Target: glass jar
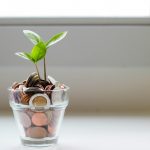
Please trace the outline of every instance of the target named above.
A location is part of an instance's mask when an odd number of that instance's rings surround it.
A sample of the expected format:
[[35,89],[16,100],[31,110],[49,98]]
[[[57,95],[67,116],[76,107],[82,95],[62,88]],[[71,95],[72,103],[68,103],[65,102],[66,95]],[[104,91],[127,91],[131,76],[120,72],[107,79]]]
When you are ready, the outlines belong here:
[[[10,105],[13,111],[15,119],[17,123],[18,128],[20,132],[20,136],[22,144],[26,146],[47,146],[56,144],[58,140],[59,132],[60,127],[64,116],[64,113],[69,101],[68,94],[69,87],[67,87],[63,89],[55,90],[43,91],[39,93],[37,91],[33,91],[33,88],[32,90],[32,94],[26,94],[21,91],[22,90],[16,89],[9,89],[10,96],[9,99]],[[24,104],[21,103],[23,100],[24,97]]]

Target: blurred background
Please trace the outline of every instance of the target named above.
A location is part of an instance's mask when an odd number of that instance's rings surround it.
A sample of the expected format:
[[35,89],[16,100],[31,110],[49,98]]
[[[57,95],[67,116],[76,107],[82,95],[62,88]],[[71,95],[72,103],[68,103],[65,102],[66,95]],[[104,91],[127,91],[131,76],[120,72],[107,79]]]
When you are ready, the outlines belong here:
[[[47,74],[51,75],[57,80],[64,83],[70,87],[70,99],[62,129],[59,150],[94,150],[98,149],[105,150],[131,150],[149,150],[150,146],[149,142],[150,136],[150,46],[150,0],[70,0],[56,1],[45,0],[41,1],[33,0],[14,0],[12,1],[6,0],[1,2],[0,9],[0,121],[1,125],[0,132],[1,149],[6,150],[24,150],[17,146],[19,141],[17,131],[9,104],[8,95],[8,89],[14,81],[20,82],[27,78],[31,72],[35,72],[35,68],[33,64],[14,55],[15,52],[25,51],[29,52],[33,46],[23,34],[22,30],[32,30],[42,36],[45,41],[55,34],[64,31],[68,31],[67,37],[57,44],[52,46],[48,51],[47,56]],[[40,72],[43,73],[43,65],[39,63]]]
[[[27,78],[31,72],[35,71],[34,66],[29,62],[20,58],[15,56],[14,53],[20,51],[31,51],[32,45],[23,34],[22,30],[26,29],[35,31],[42,36],[44,40],[48,40],[48,38],[56,33],[63,31],[68,31],[67,37],[57,45],[52,46],[49,50],[47,57],[48,74],[54,77],[58,80],[70,86],[70,102],[68,110],[69,113],[86,112],[150,112],[150,52],[150,7],[148,0],[130,1],[119,0],[107,1],[85,1],[73,1],[65,0],[65,2],[56,1],[51,4],[48,0],[44,4],[41,2],[35,4],[34,1],[10,1],[6,0],[1,6],[0,15],[0,74],[0,90],[1,88],[0,97],[0,111],[10,111],[8,100],[8,87],[15,81],[21,81]],[[39,64],[41,72],[42,72],[42,65]]]

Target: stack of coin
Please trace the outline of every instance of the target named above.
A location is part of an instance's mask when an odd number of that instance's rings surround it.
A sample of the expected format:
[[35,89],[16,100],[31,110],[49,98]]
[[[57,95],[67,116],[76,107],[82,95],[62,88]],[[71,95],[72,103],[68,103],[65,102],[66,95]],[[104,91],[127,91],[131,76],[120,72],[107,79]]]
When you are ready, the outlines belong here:
[[48,98],[49,96],[49,101],[51,105],[55,104],[60,103],[63,101],[64,97],[64,93],[65,87],[66,89],[65,85],[60,83],[53,78],[49,76],[48,77],[48,81],[46,80],[39,79],[39,78],[38,74],[34,72],[24,81],[20,83],[14,82],[14,84],[12,86],[12,93],[13,101],[16,103],[20,103],[24,105],[29,105],[31,97],[36,94],[38,93],[43,94],[47,94]]
[[39,111],[35,111],[28,109],[23,110],[25,111],[19,111],[18,113],[19,117],[19,121],[24,130],[25,134],[25,136],[32,138],[36,138],[36,139],[48,137],[55,137],[56,135],[57,128],[58,122],[59,119],[60,121],[61,113],[59,110],[59,114],[57,110],[49,110],[38,112]]
[[20,111],[20,110],[17,111],[18,115],[18,119],[20,124],[22,127],[24,134],[26,137],[38,139],[43,138],[49,137],[53,138],[57,136],[58,129],[64,110],[55,110],[54,107],[50,107],[50,105],[55,105],[55,104],[63,101],[63,96],[65,88],[66,88],[65,85],[60,83],[53,78],[52,77],[48,77],[48,81],[40,79],[37,73],[32,73],[26,80],[20,83],[15,82],[12,86],[11,95],[10,95],[13,101],[22,105],[27,105],[30,107],[24,107],[24,109]]
[[53,103],[58,104],[56,103],[61,103],[64,99],[63,98],[65,91],[64,93],[65,85],[64,84],[58,83],[57,84],[54,89],[51,95],[51,100],[52,98]]
[[25,105],[28,105],[31,97],[33,95],[29,94],[22,94],[21,97],[21,103]]
[[39,82],[40,79],[39,78],[38,74],[34,72],[35,73],[33,73],[29,76],[25,85],[27,87],[32,87]]
[[11,91],[13,94],[13,98],[12,96],[13,100],[14,101],[17,103],[21,103],[21,99],[24,93],[23,92],[23,88],[26,86],[22,83],[19,83],[15,82],[12,87],[12,91]]

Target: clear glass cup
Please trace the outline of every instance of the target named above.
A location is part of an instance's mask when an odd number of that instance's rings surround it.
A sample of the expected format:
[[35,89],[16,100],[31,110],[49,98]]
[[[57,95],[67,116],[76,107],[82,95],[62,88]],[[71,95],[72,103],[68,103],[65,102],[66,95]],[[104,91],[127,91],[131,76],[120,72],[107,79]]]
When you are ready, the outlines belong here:
[[[69,101],[68,94],[69,87],[66,87],[68,88],[57,90],[42,91],[44,92],[42,93],[36,93],[36,91],[32,92],[35,93],[29,96],[29,97],[26,95],[22,95],[22,91],[18,89],[14,90],[15,89],[9,89],[9,96],[10,94],[9,101],[10,105],[13,111],[14,115],[20,134],[21,141],[23,145],[28,146],[48,146],[56,144],[58,140],[59,132],[60,127],[64,116],[64,113]],[[29,105],[20,103],[21,102],[23,98],[21,97],[25,96],[29,98],[25,98],[24,97],[25,101],[29,100]],[[44,99],[48,100],[47,101],[45,105],[45,101],[43,102]],[[51,98],[48,97],[50,96]]]

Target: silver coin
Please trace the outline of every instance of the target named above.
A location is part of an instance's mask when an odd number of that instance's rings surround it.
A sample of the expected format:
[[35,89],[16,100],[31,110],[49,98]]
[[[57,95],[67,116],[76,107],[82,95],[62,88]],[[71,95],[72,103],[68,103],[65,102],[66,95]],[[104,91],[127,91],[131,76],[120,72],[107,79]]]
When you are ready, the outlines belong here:
[[63,94],[63,90],[59,87],[55,87],[53,91],[52,90],[51,98],[53,103],[58,103],[62,102],[63,99],[62,98]]
[[36,108],[48,108],[50,104],[50,100],[48,96],[46,95],[48,94],[35,94],[30,98],[29,102],[29,106],[30,104],[31,108],[35,109]]

